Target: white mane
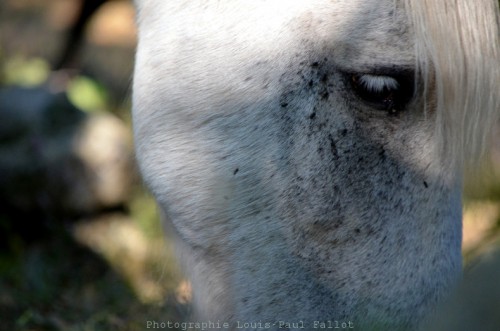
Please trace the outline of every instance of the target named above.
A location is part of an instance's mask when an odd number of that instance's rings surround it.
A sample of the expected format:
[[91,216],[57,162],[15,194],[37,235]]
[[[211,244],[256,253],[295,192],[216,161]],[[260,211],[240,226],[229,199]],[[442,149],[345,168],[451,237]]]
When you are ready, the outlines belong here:
[[500,109],[500,66],[499,17],[498,0],[465,1],[461,0],[442,1],[426,0],[405,0],[410,23],[415,31],[417,66],[424,79],[426,93],[435,93],[435,97],[430,99],[436,101],[436,133],[440,141],[442,151],[445,155],[444,159],[453,160],[456,165],[475,163],[486,148],[486,143],[490,137],[490,132],[498,117]]

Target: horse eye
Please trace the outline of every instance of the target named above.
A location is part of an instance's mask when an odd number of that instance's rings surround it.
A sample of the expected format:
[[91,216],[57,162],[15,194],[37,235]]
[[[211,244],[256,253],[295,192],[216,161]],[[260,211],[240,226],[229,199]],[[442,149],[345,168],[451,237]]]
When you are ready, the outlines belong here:
[[393,114],[403,110],[412,97],[414,92],[414,86],[413,79],[405,76],[393,76],[366,74],[352,74],[350,78],[353,89],[360,99],[367,103],[370,106],[378,110],[383,110]]

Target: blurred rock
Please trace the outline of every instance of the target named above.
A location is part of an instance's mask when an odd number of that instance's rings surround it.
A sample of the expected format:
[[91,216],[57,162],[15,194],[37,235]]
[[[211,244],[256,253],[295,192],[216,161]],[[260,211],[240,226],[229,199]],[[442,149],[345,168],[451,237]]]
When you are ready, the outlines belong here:
[[463,230],[462,251],[466,259],[469,259],[479,255],[485,250],[490,249],[497,237],[500,237],[500,233],[497,229],[497,223],[500,218],[500,204],[496,201],[481,200],[479,201],[469,201],[465,204],[463,214]]
[[[129,194],[134,172],[133,167],[131,136],[129,131],[119,119],[110,115],[94,115],[88,117],[80,127],[73,147],[73,151],[85,166],[87,175],[85,179],[86,192],[89,196],[89,211],[104,207],[112,207],[124,203],[127,199]],[[79,196],[74,196],[74,205],[78,204]]]
[[72,228],[73,235],[77,242],[87,247],[106,260],[127,282],[138,298],[144,303],[162,303],[169,292],[172,292],[180,280],[178,270],[172,267],[166,268],[164,263],[171,262],[167,265],[172,266],[174,258],[172,248],[166,245],[162,238],[148,238],[128,215],[116,213],[107,213],[107,214],[76,222]]
[[[43,88],[8,87],[0,90],[0,217],[0,222],[8,222],[2,219],[17,219],[14,215],[35,216],[39,220],[72,218],[76,216],[92,214],[104,209],[121,205],[127,200],[134,177],[131,137],[125,125],[112,115],[97,115],[84,113],[71,104],[64,93],[55,94]],[[8,224],[0,224],[8,228]]]

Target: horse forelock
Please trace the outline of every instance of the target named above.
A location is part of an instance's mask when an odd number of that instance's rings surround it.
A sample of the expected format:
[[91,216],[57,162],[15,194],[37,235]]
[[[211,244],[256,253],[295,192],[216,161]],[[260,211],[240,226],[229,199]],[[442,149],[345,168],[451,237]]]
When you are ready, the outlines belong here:
[[469,1],[465,0],[439,1],[427,0],[405,0],[405,4],[411,26],[415,35],[415,49],[417,71],[422,79],[424,93],[432,97],[426,112],[435,112],[435,133],[441,155],[450,167],[459,166],[475,166],[486,150],[492,129],[498,118],[500,107],[500,69],[499,18],[498,0]]

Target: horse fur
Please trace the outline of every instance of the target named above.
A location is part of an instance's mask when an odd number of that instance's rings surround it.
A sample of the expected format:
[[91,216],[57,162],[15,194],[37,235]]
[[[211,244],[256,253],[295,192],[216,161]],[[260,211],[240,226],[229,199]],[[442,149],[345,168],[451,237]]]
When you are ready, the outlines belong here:
[[[498,109],[498,9],[495,1],[468,1],[374,0],[175,1],[137,0],[138,42],[134,83],[133,115],[137,157],[143,177],[160,205],[166,226],[176,239],[180,259],[194,287],[194,321],[227,321],[235,329],[238,322],[304,321],[309,329],[314,321],[352,321],[360,330],[413,330],[455,285],[461,274],[461,164],[471,150],[480,145]],[[414,78],[414,91],[407,105],[391,112],[381,111],[355,93],[352,82],[358,77],[381,76],[377,86],[401,76]]]

